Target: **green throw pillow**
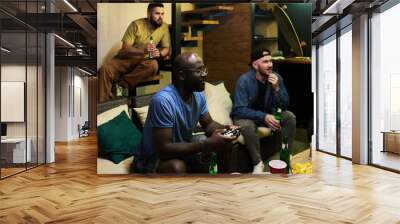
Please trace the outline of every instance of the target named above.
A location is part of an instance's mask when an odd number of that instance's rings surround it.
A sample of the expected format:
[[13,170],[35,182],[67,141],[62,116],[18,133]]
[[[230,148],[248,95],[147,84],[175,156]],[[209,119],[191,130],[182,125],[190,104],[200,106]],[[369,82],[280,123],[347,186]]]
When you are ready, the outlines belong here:
[[127,115],[125,111],[122,111],[120,114],[111,120],[99,126],[97,131],[99,147],[99,154],[107,158],[116,164],[129,157],[132,156],[135,151],[141,140],[142,135],[135,125],[132,122]]

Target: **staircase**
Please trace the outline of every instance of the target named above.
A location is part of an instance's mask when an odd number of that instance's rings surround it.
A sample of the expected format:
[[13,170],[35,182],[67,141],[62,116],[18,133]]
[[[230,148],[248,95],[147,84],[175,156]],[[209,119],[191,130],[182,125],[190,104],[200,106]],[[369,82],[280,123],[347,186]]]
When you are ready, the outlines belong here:
[[221,19],[225,16],[230,12],[234,10],[234,7],[230,4],[223,4],[219,5],[211,4],[213,5],[205,4],[197,4],[194,9],[186,11],[181,11],[182,19],[182,33],[183,31],[182,39],[183,43],[181,44],[184,46],[188,44],[188,42],[193,42],[197,43],[196,46],[202,46],[201,42],[203,41],[203,32],[211,28],[216,25],[220,24]]

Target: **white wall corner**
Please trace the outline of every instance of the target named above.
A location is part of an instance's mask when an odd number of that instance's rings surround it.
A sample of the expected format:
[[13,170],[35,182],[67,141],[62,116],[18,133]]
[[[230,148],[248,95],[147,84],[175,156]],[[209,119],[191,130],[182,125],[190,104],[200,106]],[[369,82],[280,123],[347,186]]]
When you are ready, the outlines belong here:
[[368,15],[365,14],[353,20],[352,29],[353,34],[352,35],[353,54],[352,58],[353,70],[353,88],[352,92],[353,98],[352,131],[353,136],[352,141],[353,148],[352,153],[353,162],[360,164],[368,164]]
[[46,58],[47,64],[46,71],[47,69],[46,76],[46,85],[47,83],[46,94],[47,99],[46,102],[47,103],[46,110],[46,146],[47,144],[46,151],[46,163],[50,163],[55,162],[55,143],[54,145],[55,137],[55,54],[54,50],[55,46],[54,39],[54,34],[50,33],[46,35],[46,43],[47,47]]

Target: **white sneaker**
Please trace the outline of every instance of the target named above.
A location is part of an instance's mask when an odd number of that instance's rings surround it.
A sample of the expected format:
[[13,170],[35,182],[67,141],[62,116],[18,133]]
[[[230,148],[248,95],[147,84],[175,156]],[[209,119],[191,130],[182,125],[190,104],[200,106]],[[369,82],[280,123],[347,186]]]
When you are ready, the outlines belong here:
[[262,161],[261,161],[256,165],[254,166],[253,171],[252,173],[255,174],[264,174],[264,165]]

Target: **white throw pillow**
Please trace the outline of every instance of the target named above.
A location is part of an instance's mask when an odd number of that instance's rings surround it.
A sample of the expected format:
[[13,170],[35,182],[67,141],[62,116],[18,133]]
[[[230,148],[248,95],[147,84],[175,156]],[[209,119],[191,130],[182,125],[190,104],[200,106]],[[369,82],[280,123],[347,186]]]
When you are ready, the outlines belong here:
[[97,174],[129,174],[130,167],[133,161],[134,156],[130,156],[132,157],[129,157],[117,164],[115,164],[111,161],[107,159],[101,158],[97,158]]
[[143,128],[147,117],[149,106],[145,106],[143,107],[137,108],[133,108],[134,110],[137,114],[139,118]]
[[232,108],[232,101],[229,93],[226,89],[223,82],[217,85],[215,85],[205,82],[205,89],[204,93],[206,98],[209,113],[213,120],[223,125],[229,125],[233,124],[233,123],[230,117],[230,113]]
[[130,116],[127,104],[124,104],[106,111],[98,115],[97,116],[97,126],[99,126],[109,121],[117,116],[124,110],[130,119]]

